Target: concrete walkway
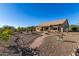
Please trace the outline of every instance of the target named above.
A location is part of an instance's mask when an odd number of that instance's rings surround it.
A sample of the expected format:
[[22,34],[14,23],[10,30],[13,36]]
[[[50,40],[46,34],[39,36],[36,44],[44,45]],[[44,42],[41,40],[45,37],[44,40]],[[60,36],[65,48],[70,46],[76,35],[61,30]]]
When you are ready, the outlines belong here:
[[45,34],[42,34],[43,36],[36,38],[34,42],[30,45],[31,48],[35,48],[40,46],[43,42],[45,37],[49,36]]

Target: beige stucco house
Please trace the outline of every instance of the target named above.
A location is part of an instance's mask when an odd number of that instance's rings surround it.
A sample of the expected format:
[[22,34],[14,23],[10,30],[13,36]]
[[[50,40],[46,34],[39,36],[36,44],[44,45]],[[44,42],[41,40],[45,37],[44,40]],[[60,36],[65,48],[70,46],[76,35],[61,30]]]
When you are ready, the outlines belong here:
[[42,32],[46,31],[51,32],[63,32],[67,31],[67,29],[69,26],[68,20],[66,19],[59,19],[61,20],[57,20],[50,22],[39,24],[36,28],[37,33],[38,32]]

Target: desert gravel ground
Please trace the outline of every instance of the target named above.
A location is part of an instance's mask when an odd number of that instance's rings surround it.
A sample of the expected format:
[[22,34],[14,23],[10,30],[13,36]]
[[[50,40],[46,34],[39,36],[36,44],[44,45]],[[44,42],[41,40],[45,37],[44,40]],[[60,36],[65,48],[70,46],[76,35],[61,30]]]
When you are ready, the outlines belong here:
[[40,55],[43,56],[69,56],[73,54],[75,49],[79,46],[79,33],[77,32],[72,32],[74,33],[70,32],[68,33],[64,33],[63,40],[57,40],[57,35],[60,33],[56,34],[52,34],[54,33],[50,34],[53,36],[49,36],[45,38],[43,42],[39,47],[38,49],[40,50]]
[[[4,56],[8,55],[7,56],[11,55],[12,56],[16,55],[14,56],[19,56],[19,54],[14,54],[9,50],[8,50],[4,48],[10,45],[16,45],[15,40],[18,39],[19,41],[18,42],[20,46],[25,47],[30,47],[34,48],[39,47],[37,48],[39,51],[39,56],[73,56],[75,52],[76,48],[79,48],[79,32],[65,32],[63,33],[63,37],[59,38],[59,35],[60,37],[61,33],[51,33],[47,34],[39,33],[29,33],[29,34],[25,32],[23,33],[13,33],[15,34],[11,37],[9,41],[5,43],[6,42],[0,42],[0,55]],[[7,53],[4,53],[4,49],[6,52]]]
[[8,43],[14,45],[12,44],[16,44],[14,42],[18,37],[19,42],[18,40],[19,45],[22,45],[27,47],[30,46],[31,43],[37,38],[41,36],[40,34],[36,33],[29,33],[31,34],[25,33],[18,33],[20,34],[17,33],[13,35],[10,39]]
[[12,46],[16,46],[16,42],[15,42],[18,38],[18,42],[19,46],[23,47],[21,48],[25,47],[29,47],[30,45],[36,38],[42,36],[40,34],[36,33],[29,33],[23,32],[25,33],[15,33],[12,35],[13,36],[9,38],[11,39],[7,42],[1,42],[0,40],[0,57],[1,55],[4,56],[19,56],[21,54],[17,54],[15,53],[14,55],[13,51],[10,50],[5,47]]

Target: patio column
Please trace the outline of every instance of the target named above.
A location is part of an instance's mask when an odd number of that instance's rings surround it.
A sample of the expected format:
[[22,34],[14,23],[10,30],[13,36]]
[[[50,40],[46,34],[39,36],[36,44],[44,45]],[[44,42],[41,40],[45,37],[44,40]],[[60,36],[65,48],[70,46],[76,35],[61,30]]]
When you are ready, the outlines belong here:
[[48,30],[52,30],[51,29],[50,25]]
[[45,28],[43,26],[43,31],[45,31]]
[[61,27],[61,31],[62,33],[64,29],[62,28],[64,27]]

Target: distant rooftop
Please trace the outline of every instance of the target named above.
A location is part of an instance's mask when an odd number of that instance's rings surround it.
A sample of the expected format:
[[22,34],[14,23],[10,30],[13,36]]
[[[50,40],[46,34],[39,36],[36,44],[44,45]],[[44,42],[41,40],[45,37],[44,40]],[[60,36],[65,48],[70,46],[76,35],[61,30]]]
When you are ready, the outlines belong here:
[[57,20],[50,22],[40,24],[37,26],[45,26],[56,25],[62,24],[68,19],[60,19],[58,20]]

